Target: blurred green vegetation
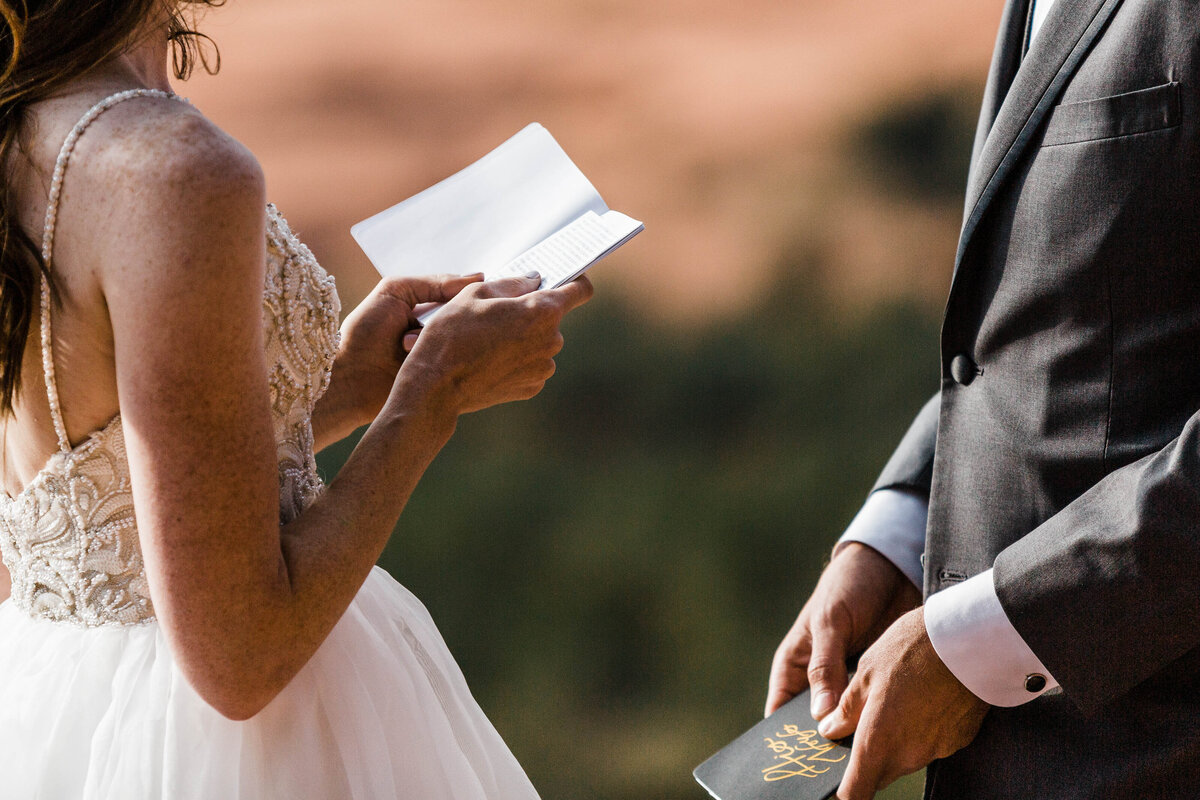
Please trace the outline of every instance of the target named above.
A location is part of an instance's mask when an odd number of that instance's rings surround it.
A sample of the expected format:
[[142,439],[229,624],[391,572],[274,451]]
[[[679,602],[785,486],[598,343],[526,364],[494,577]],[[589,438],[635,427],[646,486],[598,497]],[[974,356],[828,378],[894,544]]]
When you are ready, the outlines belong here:
[[858,125],[848,140],[854,152],[850,155],[876,177],[883,188],[903,201],[919,200],[932,203],[961,205],[982,95],[978,86],[950,85],[916,96],[897,98]]
[[[827,287],[833,276],[818,241],[787,257],[754,308],[682,331],[636,315],[608,290],[566,320],[558,373],[536,399],[468,416],[423,479],[380,563],[428,605],[477,697],[547,800],[699,800],[708,796],[691,778],[691,769],[760,718],[772,653],[814,585],[831,549],[917,410],[937,387],[938,320],[925,303],[899,301],[871,309],[839,309]],[[849,164],[872,171],[898,202],[919,202],[947,208],[946,225],[957,226],[978,94],[953,87],[891,104],[850,132]],[[918,800],[921,774],[898,781],[880,799]],[[333,474],[355,444],[353,437],[320,455],[325,475]]]
[[[690,769],[759,718],[771,655],[814,584],[828,552],[916,411],[936,386],[936,321],[911,306],[894,305],[849,318],[839,315],[802,268],[793,268],[745,315],[683,332],[630,316],[620,303],[600,298],[568,319],[558,373],[538,398],[467,417],[418,487],[380,563],[426,602],[482,704],[547,800],[703,798],[707,795],[691,780]],[[353,447],[351,440],[322,454],[322,467],[331,474]]]

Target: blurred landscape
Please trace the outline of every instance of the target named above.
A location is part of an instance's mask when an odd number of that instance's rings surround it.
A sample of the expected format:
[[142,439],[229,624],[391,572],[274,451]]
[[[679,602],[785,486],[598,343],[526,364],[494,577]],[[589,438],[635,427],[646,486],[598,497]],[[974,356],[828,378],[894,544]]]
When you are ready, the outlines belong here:
[[[481,702],[546,799],[698,800],[707,794],[691,780],[690,769],[759,718],[771,655],[808,594],[830,550],[912,416],[937,385],[937,334],[955,246],[968,153],[1001,3],[883,2],[632,0],[409,0],[345,0],[338,4],[234,0],[202,21],[224,58],[220,77],[199,76],[179,90],[259,155],[272,197],[337,280],[348,310],[378,279],[349,236],[350,225],[456,171],[535,119],[548,126],[613,207],[646,221],[647,232],[592,272],[598,298],[567,319],[559,372],[538,399],[469,416],[419,487],[381,563],[427,603]],[[354,445],[352,439],[321,454],[322,469],[331,476]],[[920,775],[880,795],[895,800],[920,797]]]

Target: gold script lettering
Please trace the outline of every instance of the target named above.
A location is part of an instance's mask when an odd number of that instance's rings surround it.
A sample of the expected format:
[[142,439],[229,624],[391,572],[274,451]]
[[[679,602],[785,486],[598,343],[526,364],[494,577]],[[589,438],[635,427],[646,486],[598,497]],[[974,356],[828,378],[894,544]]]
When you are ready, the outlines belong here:
[[800,731],[796,725],[789,724],[784,726],[784,733],[777,733],[775,736],[795,738],[800,746],[796,749],[815,751],[813,755],[808,756],[809,761],[823,761],[831,763],[839,763],[847,757],[844,752],[839,758],[833,759],[823,757],[830,751],[836,748],[835,743],[821,740],[818,733],[814,730]]
[[800,730],[797,725],[784,725],[783,732],[776,732],[776,738],[764,737],[767,749],[774,753],[774,763],[762,770],[764,782],[772,782],[797,777],[812,778],[827,772],[830,768],[819,769],[810,762],[838,763],[846,758],[845,752],[837,759],[824,757],[837,745],[822,740],[815,730]]

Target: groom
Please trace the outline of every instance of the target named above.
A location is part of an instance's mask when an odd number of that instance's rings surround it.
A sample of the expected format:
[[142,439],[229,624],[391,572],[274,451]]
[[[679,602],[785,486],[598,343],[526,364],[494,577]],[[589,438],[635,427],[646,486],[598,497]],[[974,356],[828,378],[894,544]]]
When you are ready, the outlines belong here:
[[[861,800],[898,776],[928,765],[927,799],[1200,798],[1200,1],[1182,0],[1008,0],[989,77],[968,182],[965,215],[942,333],[940,391],[915,419],[779,650],[772,671],[768,711],[810,684],[822,732],[833,738],[855,733],[853,756],[838,797]],[[848,683],[844,661],[865,648],[856,673]]]

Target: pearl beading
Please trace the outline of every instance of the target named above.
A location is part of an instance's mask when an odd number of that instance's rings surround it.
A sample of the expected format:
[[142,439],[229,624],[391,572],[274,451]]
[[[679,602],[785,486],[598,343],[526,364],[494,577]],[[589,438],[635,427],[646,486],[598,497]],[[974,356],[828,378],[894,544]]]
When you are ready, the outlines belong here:
[[138,97],[153,97],[176,100],[188,104],[187,100],[167,91],[151,89],[133,89],[111,95],[93,106],[76,124],[69,133],[57,158],[52,176],[42,244],[42,255],[44,270],[41,275],[40,296],[40,323],[42,362],[51,417],[61,452],[68,453],[71,449],[62,412],[55,378],[50,307],[51,297],[48,276],[51,266],[58,211],[66,169],[79,139],[89,126],[103,113],[119,103]]

